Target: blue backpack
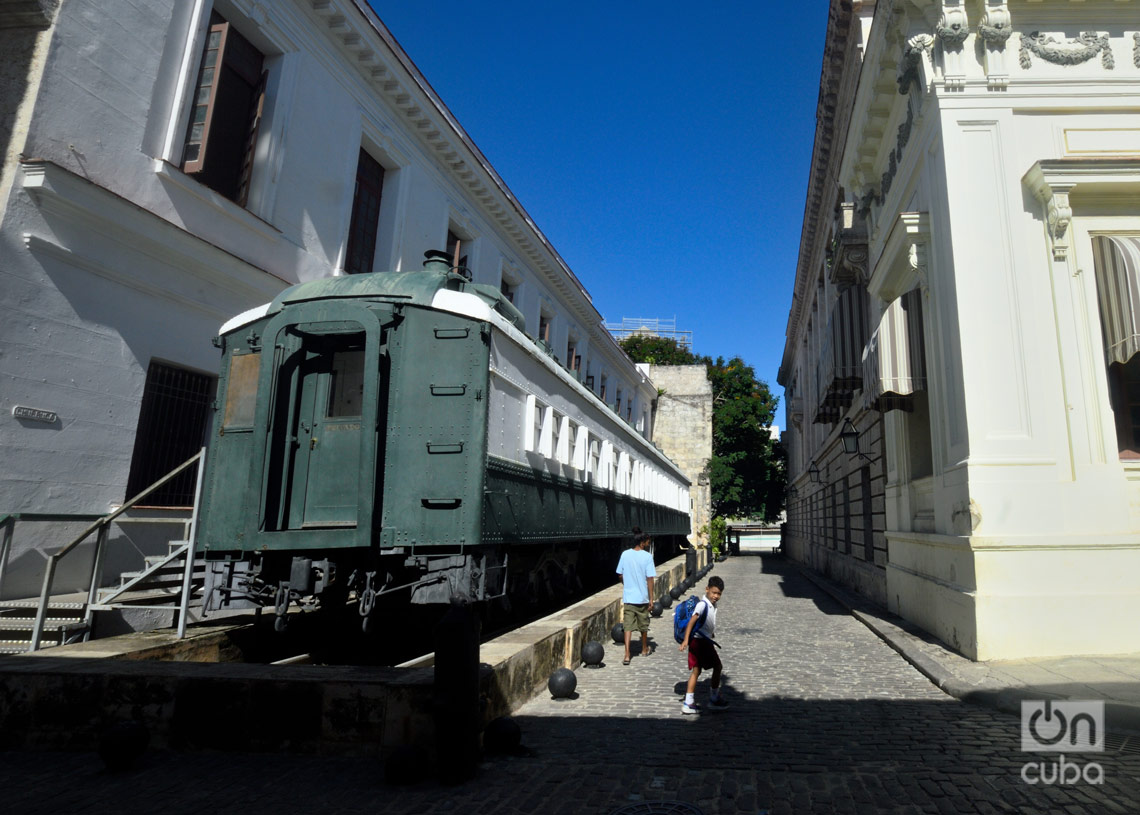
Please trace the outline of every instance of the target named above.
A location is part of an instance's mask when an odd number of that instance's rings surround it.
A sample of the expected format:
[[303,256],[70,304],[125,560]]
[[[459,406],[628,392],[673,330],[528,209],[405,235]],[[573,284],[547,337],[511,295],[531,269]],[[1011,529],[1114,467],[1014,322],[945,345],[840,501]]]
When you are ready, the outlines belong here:
[[[677,643],[683,643],[686,629],[693,616],[696,607],[700,600],[696,595],[691,595],[675,607],[673,616],[674,630],[674,638]],[[692,634],[696,634],[700,630],[707,615],[707,607],[694,626]]]

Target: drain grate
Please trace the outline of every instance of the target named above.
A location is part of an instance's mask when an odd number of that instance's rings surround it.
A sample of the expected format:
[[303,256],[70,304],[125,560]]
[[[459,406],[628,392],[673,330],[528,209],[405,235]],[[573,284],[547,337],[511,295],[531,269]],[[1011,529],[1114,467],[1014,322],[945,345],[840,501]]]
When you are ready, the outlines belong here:
[[691,804],[679,801],[643,801],[623,806],[615,811],[610,815],[704,815],[702,810]]

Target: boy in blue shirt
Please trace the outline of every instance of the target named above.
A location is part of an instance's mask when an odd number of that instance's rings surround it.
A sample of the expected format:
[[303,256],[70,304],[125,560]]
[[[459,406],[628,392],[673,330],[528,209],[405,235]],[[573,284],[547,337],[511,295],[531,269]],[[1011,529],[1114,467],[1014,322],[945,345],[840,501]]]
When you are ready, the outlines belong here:
[[616,571],[623,579],[623,604],[624,652],[623,665],[629,665],[631,658],[630,649],[632,632],[635,627],[641,632],[641,655],[648,655],[649,604],[652,600],[654,591],[655,568],[652,554],[648,550],[651,543],[651,536],[637,529],[632,548],[627,550],[621,555]]

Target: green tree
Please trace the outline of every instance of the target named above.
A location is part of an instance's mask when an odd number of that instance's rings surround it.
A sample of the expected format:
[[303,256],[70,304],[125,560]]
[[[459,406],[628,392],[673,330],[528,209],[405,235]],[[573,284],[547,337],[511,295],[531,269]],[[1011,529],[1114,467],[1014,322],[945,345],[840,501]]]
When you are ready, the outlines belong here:
[[713,393],[713,453],[708,466],[713,517],[753,517],[767,521],[776,519],[784,506],[784,453],[769,432],[778,403],[765,382],[756,378],[754,369],[737,356],[727,361],[722,357],[712,360],[709,356],[698,357],[669,338],[634,336],[622,340],[620,344],[635,362],[651,362],[657,364],[705,364]]
[[663,337],[643,335],[632,335],[623,339],[619,344],[635,362],[668,365],[683,365],[707,362],[707,359],[698,357],[672,339]]
[[720,357],[707,365],[713,392],[713,454],[708,467],[713,515],[727,517],[754,517],[768,521],[777,518],[783,506],[784,468],[782,451],[769,433],[779,399],[771,395],[766,383],[756,377],[754,369],[737,356],[728,361]]

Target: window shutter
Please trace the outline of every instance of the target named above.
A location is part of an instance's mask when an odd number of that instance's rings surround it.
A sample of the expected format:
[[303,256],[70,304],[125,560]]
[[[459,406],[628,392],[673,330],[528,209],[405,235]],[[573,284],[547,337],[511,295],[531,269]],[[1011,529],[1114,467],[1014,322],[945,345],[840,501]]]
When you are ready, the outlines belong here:
[[205,167],[209,133],[211,127],[227,39],[230,27],[228,23],[223,22],[210,26],[208,33],[192,109],[184,153],[183,171],[187,173],[200,173]]
[[255,150],[260,125],[264,109],[268,71],[263,71],[254,96],[255,102],[251,109],[250,118],[241,169],[238,191],[237,203],[243,207],[247,206]]

